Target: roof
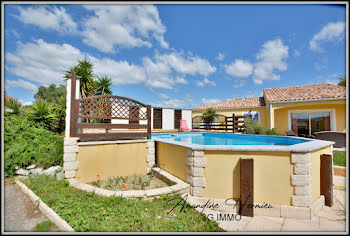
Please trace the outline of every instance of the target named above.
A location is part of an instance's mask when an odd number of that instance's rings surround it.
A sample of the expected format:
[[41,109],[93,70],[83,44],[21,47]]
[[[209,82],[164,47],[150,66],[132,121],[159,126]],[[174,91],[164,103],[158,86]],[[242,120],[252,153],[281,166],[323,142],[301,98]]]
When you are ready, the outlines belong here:
[[342,86],[326,83],[320,84],[315,84],[300,86],[287,87],[277,88],[264,89],[264,95],[267,101],[271,102],[288,101],[311,100],[323,99],[332,98],[342,98],[346,97],[346,88]]
[[208,108],[218,109],[237,108],[248,108],[265,106],[265,102],[263,97],[254,97],[250,98],[238,98],[225,101],[213,104],[206,105],[193,108],[191,109],[194,110],[204,110]]
[[327,99],[346,98],[346,88],[342,86],[326,83],[321,84],[315,84],[299,86],[287,87],[264,89],[264,90],[264,97],[238,98],[229,100],[222,102],[192,108],[192,110],[204,110],[208,108],[219,109],[251,108],[265,106],[265,102],[264,98],[269,102],[294,101],[313,100],[323,99]]

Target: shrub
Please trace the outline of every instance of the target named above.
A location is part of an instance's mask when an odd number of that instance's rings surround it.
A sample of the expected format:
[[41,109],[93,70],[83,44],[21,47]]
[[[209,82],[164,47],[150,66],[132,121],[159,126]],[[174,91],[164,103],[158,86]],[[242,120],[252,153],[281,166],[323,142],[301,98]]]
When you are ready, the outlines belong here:
[[249,118],[248,118],[244,121],[243,128],[243,133],[246,134],[251,134],[270,135],[284,135],[279,133],[275,130],[275,128],[270,129],[261,124],[260,125],[257,121],[253,121]]
[[4,170],[7,177],[14,175],[15,171],[15,165],[24,168],[33,163],[37,164],[37,166],[45,168],[55,165],[62,165],[63,159],[63,139],[58,135],[47,130],[43,127],[27,119],[13,115],[5,121],[4,128],[4,152],[5,156],[4,161]]

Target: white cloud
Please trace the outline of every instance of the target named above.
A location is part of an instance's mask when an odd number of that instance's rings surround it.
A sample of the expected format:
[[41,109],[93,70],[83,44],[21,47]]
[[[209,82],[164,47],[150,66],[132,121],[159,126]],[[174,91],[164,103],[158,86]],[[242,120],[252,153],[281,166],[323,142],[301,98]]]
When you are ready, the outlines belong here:
[[168,99],[171,98],[167,95],[163,93],[160,93],[159,96],[160,98],[164,99]]
[[199,74],[205,76],[207,76],[212,73],[216,71],[216,67],[212,66],[207,60],[196,56],[189,55],[186,57],[183,53],[179,53],[173,52],[174,53],[160,55],[156,55],[157,60],[158,60],[170,66],[176,71],[183,74],[188,74],[192,75]]
[[137,84],[146,81],[146,76],[144,71],[142,67],[134,64],[130,64],[126,61],[116,61],[109,58],[98,59],[93,57],[88,58],[93,62],[94,66],[94,74],[101,76],[105,75],[109,76],[112,80],[113,84]]
[[276,39],[268,41],[263,44],[262,48],[256,57],[258,60],[254,67],[253,76],[253,80],[255,84],[262,84],[264,80],[268,79],[275,80],[279,80],[281,76],[275,74],[275,70],[282,71],[287,70],[287,63],[283,60],[289,57],[288,53],[289,47],[286,45],[284,45],[281,39]]
[[153,106],[157,107],[170,108],[185,108],[189,106],[189,105],[186,101],[178,99],[172,98],[173,99],[168,99],[168,100],[157,103],[156,102]]
[[314,35],[312,39],[310,40],[309,45],[310,49],[317,52],[322,52],[323,50],[320,46],[321,43],[326,42],[333,42],[344,39],[345,27],[345,22],[338,21],[340,22],[331,22],[324,26],[321,30],[321,31]]
[[235,88],[240,88],[244,86],[246,82],[245,80],[240,80],[242,81],[236,81],[233,86]]
[[293,55],[295,57],[297,57],[301,55],[300,51],[299,51],[295,49],[294,48]]
[[29,82],[22,79],[17,79],[19,80],[5,80],[5,83],[7,88],[14,87],[19,87],[27,90],[34,94],[35,93],[37,92],[38,88],[37,86]]
[[165,41],[163,36],[166,30],[165,26],[161,22],[157,8],[152,5],[85,5],[86,9],[94,11],[95,15],[86,19],[83,32],[83,42],[104,52],[114,52],[114,46],[129,48],[146,46],[147,47],[151,47],[150,36],[157,40],[160,45],[167,49],[169,45]]
[[26,8],[19,7],[19,15],[14,17],[26,24],[32,24],[38,26],[43,29],[48,30],[54,30],[65,33],[71,32],[75,33],[77,30],[77,25],[72,19],[70,15],[66,13],[66,10],[62,7],[56,8],[58,7],[46,6],[48,7],[40,6],[36,7],[24,7]]
[[177,77],[176,79],[176,83],[181,84],[188,84],[188,82],[189,81],[185,80],[185,78],[181,77]]
[[216,86],[216,83],[215,82],[208,79],[209,78],[204,78],[203,82],[206,84],[214,86]]
[[224,54],[219,52],[216,58],[215,59],[219,61],[220,61],[224,60],[225,56]]
[[337,74],[330,74],[332,75],[328,75],[325,81],[327,83],[333,84],[337,85],[340,81],[339,79],[341,76]]
[[224,67],[226,71],[226,73],[235,77],[242,78],[247,77],[251,75],[253,70],[253,65],[248,61],[237,59],[235,61],[228,65],[224,65]]
[[157,61],[155,62],[150,59],[150,58],[147,57],[143,59],[143,66],[146,73],[147,79],[146,83],[149,87],[153,88],[157,88],[172,89],[175,83],[174,79],[171,76],[171,68],[166,64],[162,62]]
[[6,69],[17,76],[46,86],[52,83],[60,84],[64,84],[64,71],[69,69],[69,67],[76,64],[78,59],[82,59],[86,56],[76,48],[68,44],[59,45],[59,44],[48,43],[41,39],[39,39],[34,42],[29,42],[25,44],[18,43],[15,52],[5,54],[5,59]]
[[204,78],[203,81],[197,80],[196,82],[196,86],[199,87],[204,87],[205,85],[209,85],[216,86],[216,83],[215,82],[208,79],[209,78]]
[[205,85],[203,81],[196,81],[196,86],[199,87],[204,87],[204,85]]
[[201,100],[204,105],[212,104],[221,102],[221,100],[220,99],[212,98],[208,99],[206,98],[202,98]]

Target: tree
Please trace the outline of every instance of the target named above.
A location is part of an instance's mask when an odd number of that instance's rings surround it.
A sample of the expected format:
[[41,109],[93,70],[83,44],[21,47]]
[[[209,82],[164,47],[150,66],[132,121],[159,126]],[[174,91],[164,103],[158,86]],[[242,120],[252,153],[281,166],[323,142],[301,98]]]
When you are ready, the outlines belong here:
[[58,88],[56,85],[57,84],[51,84],[51,85],[47,87],[43,86],[40,86],[37,93],[33,96],[36,100],[37,101],[41,100],[45,100],[50,103],[56,104],[58,103],[58,99],[63,96],[66,97],[66,86],[62,85],[61,84]]
[[213,122],[215,118],[217,118],[219,116],[214,109],[210,108],[208,108],[202,115],[202,117],[201,117],[204,123],[205,121],[207,128],[208,130],[209,128],[209,124]]
[[83,98],[94,95],[95,85],[94,77],[93,72],[93,66],[94,66],[92,62],[86,59],[82,60],[78,60],[78,65],[71,67],[69,70],[65,71],[66,75],[70,75],[73,71],[76,72],[76,75],[81,77],[80,81],[81,93]]
[[341,81],[337,84],[340,86],[346,87],[346,78],[347,77],[343,76],[339,78],[340,80]]
[[111,78],[110,78],[106,76],[102,76],[104,77],[99,77],[95,83],[95,95],[111,95],[112,93],[112,91],[110,87],[112,86],[112,82]]

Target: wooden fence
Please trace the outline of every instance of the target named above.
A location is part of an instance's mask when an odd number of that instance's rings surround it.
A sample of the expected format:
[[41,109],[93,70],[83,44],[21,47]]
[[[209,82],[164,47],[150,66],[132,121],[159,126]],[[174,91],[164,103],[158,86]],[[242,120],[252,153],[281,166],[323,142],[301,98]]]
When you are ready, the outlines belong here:
[[[76,99],[76,77],[73,71],[71,78],[72,79],[71,86],[71,104],[70,137],[78,137],[82,140],[89,139],[99,140],[106,139],[135,138],[150,137],[151,133],[151,105],[146,105],[138,101],[125,97],[110,95],[102,95]],[[90,129],[100,129],[105,130],[105,132],[97,133],[83,132]],[[112,120],[123,121],[127,120],[128,122],[113,125]],[[106,132],[110,130],[114,128],[113,132]],[[145,124],[140,124],[142,120]]]
[[243,115],[238,116],[233,114],[231,117],[228,117],[223,115],[219,115],[219,119],[216,119],[216,121],[211,123],[205,122],[202,121],[201,116],[197,116],[192,119],[192,129],[193,129],[202,130],[200,129],[209,130],[213,130],[224,131],[229,132],[227,131],[238,132],[242,132],[243,130],[244,119],[248,118],[252,118],[252,116],[251,115],[247,116],[243,116]]

